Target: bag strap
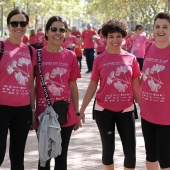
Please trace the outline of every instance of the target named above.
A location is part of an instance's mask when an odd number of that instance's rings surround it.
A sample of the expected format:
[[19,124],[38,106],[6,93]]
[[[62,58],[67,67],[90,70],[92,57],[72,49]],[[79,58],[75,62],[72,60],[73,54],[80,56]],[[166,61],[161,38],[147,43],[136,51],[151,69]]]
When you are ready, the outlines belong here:
[[44,78],[42,74],[41,63],[41,49],[38,49],[37,52],[37,56],[38,70],[40,77],[41,82],[43,87],[44,92],[47,102],[48,106],[51,106],[51,102],[49,97],[48,92],[46,88],[45,81],[44,83]]
[[33,51],[31,45],[26,45],[28,46],[31,58],[32,60],[33,55]]
[[0,57],[0,61],[2,57],[4,52],[4,44],[2,40],[1,42],[0,40],[1,44]]

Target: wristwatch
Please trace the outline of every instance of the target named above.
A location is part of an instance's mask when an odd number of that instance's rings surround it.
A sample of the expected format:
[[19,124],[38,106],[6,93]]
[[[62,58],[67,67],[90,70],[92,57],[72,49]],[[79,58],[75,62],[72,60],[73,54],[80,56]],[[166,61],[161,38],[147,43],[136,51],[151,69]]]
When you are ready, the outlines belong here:
[[80,116],[80,113],[78,112],[75,114],[78,116]]

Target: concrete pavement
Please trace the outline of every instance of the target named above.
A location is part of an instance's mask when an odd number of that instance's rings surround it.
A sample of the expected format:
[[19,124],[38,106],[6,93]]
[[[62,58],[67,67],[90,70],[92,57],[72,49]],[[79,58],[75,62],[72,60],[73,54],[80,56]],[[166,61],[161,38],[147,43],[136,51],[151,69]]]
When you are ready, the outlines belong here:
[[[102,170],[101,156],[102,150],[101,146],[101,142],[98,130],[94,120],[92,120],[92,114],[91,114],[93,102],[92,100],[86,110],[86,121],[83,127],[77,131],[72,133],[69,149],[68,156],[68,170]],[[37,146],[37,141],[35,131],[30,131],[27,142],[26,146],[25,157],[25,170],[37,170],[38,155]],[[136,129],[137,151],[137,157],[136,170],[145,170],[145,156],[144,143],[142,134],[141,130],[140,117],[136,122]],[[80,99],[79,102],[81,107],[84,94],[87,88],[90,78],[90,74],[85,73],[87,69],[84,57],[82,62],[83,66],[81,74],[82,74],[82,78],[78,80],[79,95]],[[115,161],[115,170],[123,170],[123,152],[122,147],[118,133],[116,131],[116,147],[114,159]],[[8,152],[9,148],[7,143],[7,149],[5,159],[0,170],[9,170],[10,168],[9,156]],[[51,167],[53,167],[54,163],[52,159]],[[50,169],[53,170],[53,168]]]

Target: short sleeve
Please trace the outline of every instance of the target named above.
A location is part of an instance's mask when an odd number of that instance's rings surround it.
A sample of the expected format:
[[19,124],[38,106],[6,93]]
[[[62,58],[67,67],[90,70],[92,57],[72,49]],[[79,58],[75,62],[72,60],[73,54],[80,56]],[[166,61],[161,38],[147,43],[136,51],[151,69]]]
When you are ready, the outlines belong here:
[[132,78],[135,79],[136,79],[141,76],[139,65],[137,61],[136,57],[134,57],[133,62],[133,66],[132,67],[133,73]]
[[71,68],[71,70],[69,82],[71,81],[75,81],[78,79],[76,78],[81,78],[80,70],[79,69],[77,59],[75,54],[73,54],[73,58]]
[[99,70],[98,66],[99,68],[98,63],[99,65],[97,58],[94,60],[93,67],[91,76],[91,80],[98,81],[99,81],[99,76],[100,78],[99,74]]

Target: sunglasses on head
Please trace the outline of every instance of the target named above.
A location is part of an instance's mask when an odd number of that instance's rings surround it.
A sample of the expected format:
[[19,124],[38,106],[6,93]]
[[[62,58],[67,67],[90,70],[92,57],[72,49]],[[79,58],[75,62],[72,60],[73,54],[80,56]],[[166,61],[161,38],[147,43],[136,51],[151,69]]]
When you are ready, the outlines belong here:
[[66,31],[66,29],[64,28],[58,28],[51,26],[50,29],[52,32],[57,32],[58,29],[60,33],[65,33]]
[[12,27],[16,28],[16,26],[17,28],[19,23],[21,25],[19,26],[23,28],[26,27],[28,25],[28,21],[19,21],[21,22],[15,21],[11,21],[10,23]]

